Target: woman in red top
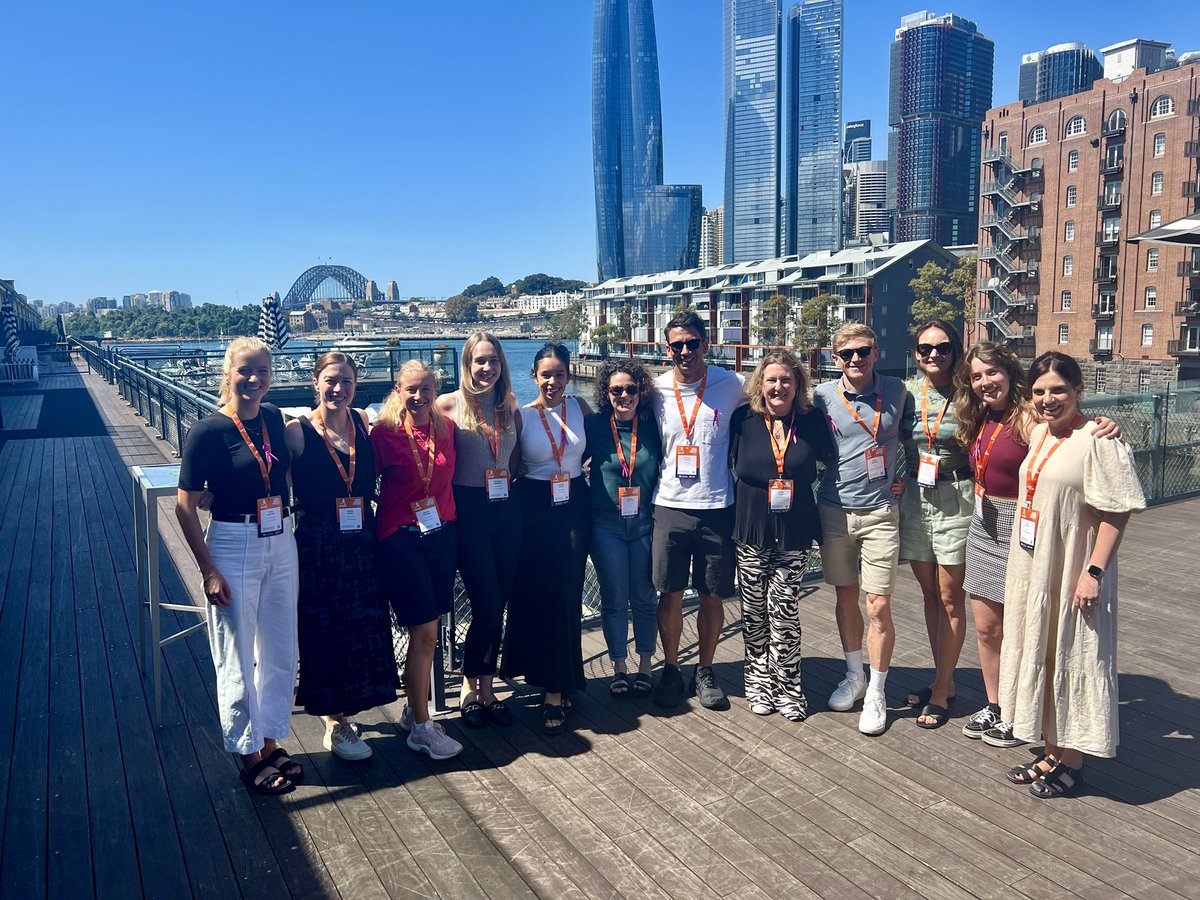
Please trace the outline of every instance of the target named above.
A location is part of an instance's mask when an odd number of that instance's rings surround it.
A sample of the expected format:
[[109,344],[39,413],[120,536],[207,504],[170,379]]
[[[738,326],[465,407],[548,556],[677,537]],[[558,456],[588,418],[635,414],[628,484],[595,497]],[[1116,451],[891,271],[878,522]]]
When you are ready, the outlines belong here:
[[452,609],[456,563],[455,504],[451,485],[455,460],[453,423],[436,408],[437,375],[425,362],[412,359],[402,366],[396,387],[384,402],[370,438],[382,484],[377,515],[378,555],[381,580],[399,624],[409,630],[409,643],[405,666],[405,684],[408,701],[399,724],[408,731],[407,746],[434,759],[446,759],[461,753],[462,745],[446,734],[442,724],[430,721],[428,706],[431,667],[437,640],[439,618]]

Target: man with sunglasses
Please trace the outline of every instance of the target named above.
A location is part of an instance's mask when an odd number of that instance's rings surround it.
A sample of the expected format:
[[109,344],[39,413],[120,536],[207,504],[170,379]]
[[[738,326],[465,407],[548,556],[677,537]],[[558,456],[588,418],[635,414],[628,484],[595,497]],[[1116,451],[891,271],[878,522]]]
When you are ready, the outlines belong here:
[[729,424],[735,409],[747,402],[743,377],[705,361],[708,344],[705,323],[694,311],[677,314],[665,327],[666,346],[673,368],[655,379],[658,392],[654,408],[662,436],[663,462],[654,500],[654,526],[652,542],[652,571],[654,586],[659,592],[658,622],[665,660],[663,674],[653,694],[657,706],[678,707],[686,695],[678,658],[682,629],[682,597],[689,585],[699,593],[699,663],[689,687],[706,709],[729,709],[729,702],[711,670],[717,643],[724,621],[722,600],[734,594],[735,553],[732,539],[734,488],[729,462]]
[[[865,734],[876,735],[886,729],[885,683],[895,640],[891,606],[899,553],[899,520],[895,494],[902,488],[900,438],[913,430],[914,402],[901,379],[873,372],[878,351],[875,333],[866,325],[853,323],[842,326],[832,337],[834,358],[843,376],[816,387],[813,404],[827,415],[837,455],[819,483],[817,498],[823,534],[821,553],[825,581],[835,587],[837,622],[848,670],[829,700],[830,709],[848,712],[860,698],[864,701],[858,729]],[[866,593],[870,679],[864,678],[862,644],[864,622],[859,603],[860,584]]]

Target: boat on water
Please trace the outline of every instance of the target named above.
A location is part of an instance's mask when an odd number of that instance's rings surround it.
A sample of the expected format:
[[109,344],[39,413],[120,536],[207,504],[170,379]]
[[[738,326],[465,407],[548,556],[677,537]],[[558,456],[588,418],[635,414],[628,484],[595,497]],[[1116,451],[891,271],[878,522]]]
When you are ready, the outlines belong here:
[[348,337],[344,337],[334,342],[333,347],[343,352],[350,351],[368,351],[381,349],[379,344],[373,341],[360,338]]

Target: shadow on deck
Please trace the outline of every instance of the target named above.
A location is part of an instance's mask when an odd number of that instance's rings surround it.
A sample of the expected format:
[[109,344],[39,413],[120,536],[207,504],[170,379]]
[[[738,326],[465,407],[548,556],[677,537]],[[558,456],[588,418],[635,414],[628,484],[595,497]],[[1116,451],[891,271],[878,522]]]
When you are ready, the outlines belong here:
[[[376,752],[369,763],[349,765],[321,749],[321,723],[297,711],[290,747],[306,766],[308,784],[282,800],[249,797],[221,745],[207,643],[197,635],[166,648],[163,727],[150,725],[148,692],[137,667],[137,615],[128,465],[167,462],[163,447],[103,380],[67,370],[47,375],[38,391],[0,391],[6,430],[0,437],[0,837],[0,897],[200,897],[796,897],[1175,897],[1200,898],[1200,773],[1196,593],[1200,575],[1194,539],[1199,500],[1158,507],[1134,519],[1121,554],[1121,749],[1118,759],[1089,761],[1090,792],[1079,800],[1042,803],[1002,780],[1005,769],[1028,757],[1028,747],[1002,752],[962,738],[960,726],[983,703],[973,632],[967,636],[951,724],[937,732],[920,731],[908,709],[894,709],[888,732],[875,739],[858,734],[855,714],[826,713],[824,702],[843,670],[828,588],[812,584],[805,599],[805,686],[815,714],[803,725],[752,716],[742,700],[737,604],[730,603],[717,667],[734,709],[661,715],[645,702],[609,698],[607,663],[598,629],[584,633],[591,688],[578,700],[569,733],[551,742],[541,735],[535,695],[518,689],[512,729],[471,731],[450,716],[446,728],[467,745],[460,759],[435,764],[405,748],[397,703],[358,716]],[[902,573],[896,603],[898,643],[888,690],[894,704],[930,678],[917,585]],[[163,504],[164,544],[163,599],[197,598],[193,566]],[[694,653],[694,620],[688,617],[684,641]]]

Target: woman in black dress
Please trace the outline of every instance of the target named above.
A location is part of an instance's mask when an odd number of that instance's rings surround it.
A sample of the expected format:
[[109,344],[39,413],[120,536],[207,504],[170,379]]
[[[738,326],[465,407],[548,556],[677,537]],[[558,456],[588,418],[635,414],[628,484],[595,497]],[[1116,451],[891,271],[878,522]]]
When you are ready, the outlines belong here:
[[284,433],[293,458],[292,478],[296,507],[296,539],[300,562],[298,621],[300,676],[297,701],[310,714],[325,718],[324,747],[350,761],[369,758],[373,752],[345,717],[394,700],[399,683],[392,642],[389,607],[379,588],[376,566],[375,520],[371,502],[375,499],[376,467],[364,411],[351,408],[358,379],[355,362],[341,352],[328,352],[317,359],[312,378],[318,406],[308,416],[290,422]]

